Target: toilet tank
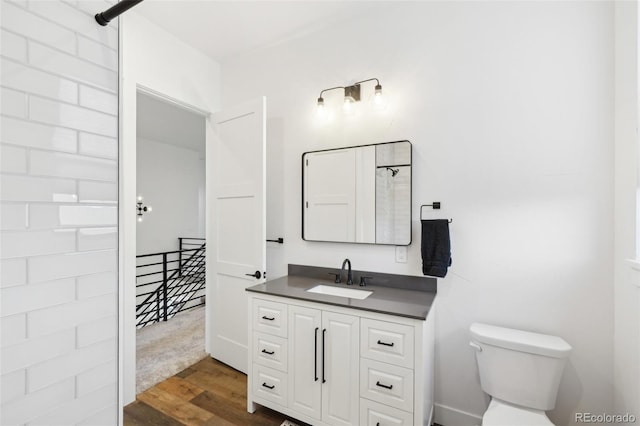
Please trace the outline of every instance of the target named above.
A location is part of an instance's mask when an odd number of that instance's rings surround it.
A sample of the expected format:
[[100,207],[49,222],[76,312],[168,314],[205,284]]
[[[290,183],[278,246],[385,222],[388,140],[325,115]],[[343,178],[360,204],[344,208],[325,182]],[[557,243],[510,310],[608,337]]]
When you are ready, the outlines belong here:
[[470,328],[472,346],[476,348],[476,356],[482,389],[492,397],[528,408],[546,411],[555,408],[557,393],[565,362],[571,350],[571,346],[560,337],[477,323],[473,323]]

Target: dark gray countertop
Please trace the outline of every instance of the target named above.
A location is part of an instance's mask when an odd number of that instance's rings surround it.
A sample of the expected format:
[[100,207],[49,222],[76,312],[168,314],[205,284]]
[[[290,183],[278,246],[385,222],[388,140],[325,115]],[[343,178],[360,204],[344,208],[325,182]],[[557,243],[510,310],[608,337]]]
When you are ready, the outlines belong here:
[[[349,286],[345,284],[335,284],[330,280],[323,280],[318,278],[295,275],[290,275],[250,287],[245,290],[261,294],[277,296],[344,307],[425,320],[435,299],[436,292],[404,289],[385,286],[368,285],[364,288],[357,285]],[[366,290],[374,292],[370,296],[363,300],[312,293],[305,291],[319,284],[361,290]]]

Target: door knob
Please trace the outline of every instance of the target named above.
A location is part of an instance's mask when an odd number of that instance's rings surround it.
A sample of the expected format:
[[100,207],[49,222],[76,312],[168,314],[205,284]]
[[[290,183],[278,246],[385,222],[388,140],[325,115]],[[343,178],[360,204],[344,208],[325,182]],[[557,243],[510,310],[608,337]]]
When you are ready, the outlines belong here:
[[261,272],[259,271],[257,271],[253,274],[244,274],[247,276],[252,276],[256,278],[256,279],[260,279],[262,276]]

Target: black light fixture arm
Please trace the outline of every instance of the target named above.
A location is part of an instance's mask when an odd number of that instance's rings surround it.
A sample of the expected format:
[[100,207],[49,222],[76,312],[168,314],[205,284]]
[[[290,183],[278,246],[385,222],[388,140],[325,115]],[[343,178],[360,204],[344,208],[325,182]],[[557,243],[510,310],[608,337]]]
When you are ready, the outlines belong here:
[[353,84],[358,84],[367,82],[376,80],[376,85],[380,85],[380,83],[378,79],[376,78],[370,78],[365,80],[359,81]]
[[113,6],[106,10],[95,15],[95,20],[102,26],[108,25],[110,21],[134,6],[143,1],[144,0],[121,0]]
[[322,90],[320,93],[320,97],[322,97],[323,93],[327,91],[338,89],[343,89],[346,87],[342,86],[338,86],[334,87]]

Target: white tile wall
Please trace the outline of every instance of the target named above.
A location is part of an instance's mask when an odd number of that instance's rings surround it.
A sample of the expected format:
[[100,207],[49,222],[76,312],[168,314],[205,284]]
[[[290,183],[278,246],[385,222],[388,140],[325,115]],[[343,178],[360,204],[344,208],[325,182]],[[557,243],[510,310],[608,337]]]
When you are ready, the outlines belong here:
[[48,0],[12,1],[0,0],[0,230],[0,425],[113,424],[117,422],[117,149],[117,79],[118,35],[116,22],[106,28],[97,25],[92,15],[109,7],[109,2],[88,0],[70,1]]
[[49,124],[77,129],[113,137],[117,137],[117,118],[111,115],[107,115],[96,111],[64,103],[41,98],[31,98],[29,104],[29,113],[31,118],[37,121]]
[[59,153],[35,150],[31,152],[30,161],[30,171],[31,175],[65,177],[115,182],[117,178],[117,169],[115,160],[110,160],[86,157],[73,154]]
[[111,349],[116,343],[115,339],[111,339],[87,347],[78,349],[59,357],[42,362],[27,369],[27,388],[30,390],[39,390],[63,380],[68,377],[74,377],[92,368],[97,364],[101,364],[110,360],[115,359],[115,355]]
[[112,206],[96,205],[97,206],[81,205],[71,205],[31,204],[29,210],[29,224],[32,229],[67,227],[98,226],[103,225],[117,225],[117,208]]
[[[43,336],[68,329],[72,329],[76,328],[79,335],[80,329],[84,324],[91,324],[96,320],[101,319],[114,314],[110,308],[110,304],[114,302],[114,295],[110,293],[62,305],[54,306],[49,308],[32,311],[27,314],[27,332],[30,337],[36,337]],[[113,336],[105,335],[103,336],[94,336],[96,342]],[[81,346],[77,340],[75,345],[79,347]]]
[[116,280],[116,272],[106,272],[108,273],[93,274],[77,278],[77,296],[79,300],[84,299],[115,292]]
[[50,70],[54,73],[61,75],[116,93],[117,89],[117,72],[107,69],[86,60],[34,42],[29,41],[28,45],[29,59],[29,63],[36,68],[46,70]]
[[[59,425],[76,424],[80,422],[85,422],[93,426],[97,426],[102,424],[111,426],[116,424],[115,420],[112,412],[109,423],[99,420],[96,416],[104,416],[107,414],[102,411],[114,411],[115,407],[109,407],[105,410],[101,402],[113,392],[116,384],[104,387],[89,394],[81,396],[66,404],[59,406],[47,415],[29,422],[27,426],[44,426]],[[109,374],[113,374],[113,369]],[[98,377],[96,379],[100,380],[102,378]]]
[[50,98],[53,98],[72,103],[77,103],[78,99],[78,84],[72,81],[52,75],[46,72],[37,70],[12,60],[2,59],[0,62],[0,71],[2,74],[2,82],[3,86],[17,90]]
[[0,403],[3,404],[7,402],[15,400],[25,395],[26,391],[26,379],[25,370],[17,370],[15,372],[0,376]]
[[26,339],[26,314],[16,314],[18,315],[4,316],[0,324],[0,329],[3,344],[8,345],[24,342]]
[[85,133],[80,133],[80,139],[79,152],[84,155],[103,157],[111,159],[117,159],[118,150],[117,139],[105,137],[93,134]]
[[117,185],[114,183],[104,183],[98,182],[80,181],[78,186],[79,200],[82,203],[117,203]]
[[77,378],[77,392],[79,396],[83,396],[98,390],[95,384],[99,383],[106,382],[112,378],[113,372],[117,367],[116,360],[112,360],[105,363],[78,375]]
[[31,392],[20,398],[2,405],[2,418],[3,424],[12,425],[24,424],[26,419],[30,420],[42,414],[40,413],[47,413],[63,404],[71,402],[75,397],[75,382],[73,378],[69,378],[54,385],[36,392]]
[[[27,272],[27,263],[26,259],[7,259],[5,260],[0,260],[0,288],[3,288],[12,286],[25,284],[27,280],[26,270]],[[2,342],[1,337],[0,339],[0,345]]]
[[117,228],[91,228],[89,229],[82,229],[78,231],[78,250],[83,251],[92,250],[113,249],[117,249]]
[[3,29],[0,34],[0,46],[3,56],[19,60],[19,61],[26,62],[27,58],[27,43],[25,38],[14,34]]
[[73,54],[76,50],[76,34],[72,31],[50,21],[28,12],[13,2],[9,2],[3,1],[1,22],[2,28],[26,37],[30,39],[40,41],[56,48]]
[[51,150],[76,153],[77,149],[78,132],[71,129],[50,126],[32,122],[5,117],[0,117],[0,140],[4,143]]
[[26,173],[27,169],[27,153],[26,149],[7,145],[0,146],[0,167],[4,172],[11,173]]
[[2,111],[3,115],[11,116],[19,118],[26,118],[27,98],[25,94],[21,92],[9,89],[3,87],[0,91],[0,108]]

